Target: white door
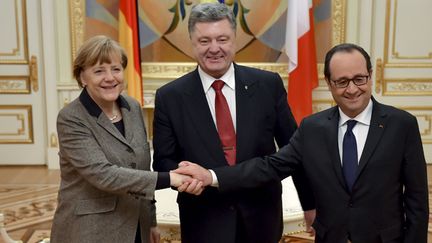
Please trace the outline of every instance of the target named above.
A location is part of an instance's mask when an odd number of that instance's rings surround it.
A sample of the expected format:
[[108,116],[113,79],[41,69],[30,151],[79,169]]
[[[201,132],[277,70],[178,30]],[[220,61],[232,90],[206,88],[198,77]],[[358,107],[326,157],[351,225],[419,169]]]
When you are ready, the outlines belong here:
[[46,164],[46,147],[47,142],[46,133],[46,114],[44,98],[44,82],[42,73],[41,38],[41,22],[39,1],[29,0],[0,0],[0,33],[2,33],[0,44],[0,165],[13,164]]
[[[432,7],[432,0],[387,0],[370,2],[375,11],[370,11],[371,7],[364,11],[362,24],[366,26],[372,26],[371,36],[362,36],[371,40],[370,45],[375,63],[374,86],[374,96],[384,103],[392,105],[405,110],[416,116],[422,138],[426,161],[432,164],[432,39],[432,29],[430,25],[432,18],[430,11]],[[366,16],[368,12],[372,12],[373,16]],[[371,25],[370,20],[374,20]]]

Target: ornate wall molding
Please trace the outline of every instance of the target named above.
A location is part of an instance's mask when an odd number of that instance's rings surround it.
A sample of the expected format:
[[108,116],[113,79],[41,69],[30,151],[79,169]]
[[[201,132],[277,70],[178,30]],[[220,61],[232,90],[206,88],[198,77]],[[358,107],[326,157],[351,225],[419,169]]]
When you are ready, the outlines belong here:
[[28,76],[0,76],[0,94],[27,94],[31,93],[30,85],[30,81]]
[[72,60],[74,60],[77,51],[84,41],[85,27],[85,12],[86,14],[85,5],[85,0],[69,0],[70,16],[71,31],[72,55]]
[[399,108],[407,111],[414,115],[417,119],[419,124],[419,128],[422,139],[423,144],[432,144],[432,106],[400,106]]
[[32,107],[31,105],[0,105],[0,123],[2,126],[0,129],[0,144],[26,144],[34,142],[33,137]]
[[383,84],[384,87],[383,92],[383,96],[417,96],[432,95],[432,79],[420,78],[414,78],[410,79],[384,79]]
[[332,3],[332,43],[333,45],[345,42],[345,31],[346,25],[345,21],[346,17],[346,0],[333,0]]
[[416,55],[400,54],[400,51],[398,51],[396,45],[397,39],[396,32],[397,34],[398,6],[398,0],[386,0],[385,26],[384,47],[384,58],[383,62],[385,67],[393,67],[402,68],[406,67],[427,68],[432,68],[432,50],[426,50],[426,54],[422,55]]
[[[3,37],[2,42],[8,41],[15,41],[16,46],[11,49],[4,52],[0,51],[0,64],[28,64],[28,49],[27,26],[26,0],[12,0],[13,4],[13,9],[6,9],[3,5],[2,8],[3,8],[0,12],[1,15],[6,16],[6,18],[13,18],[15,23],[14,31],[16,31],[15,35],[7,32],[7,37]],[[9,23],[12,21],[1,21],[5,23]],[[9,12],[7,14],[1,12],[3,11]],[[7,4],[5,1],[2,5]],[[8,2],[11,3],[11,1]]]
[[401,55],[396,49],[396,36],[397,28],[396,30],[397,22],[398,4],[398,0],[394,0],[393,15],[393,21],[392,26],[393,24],[392,37],[392,57],[396,59],[432,59],[432,51],[430,51],[426,54],[421,56],[414,56]]

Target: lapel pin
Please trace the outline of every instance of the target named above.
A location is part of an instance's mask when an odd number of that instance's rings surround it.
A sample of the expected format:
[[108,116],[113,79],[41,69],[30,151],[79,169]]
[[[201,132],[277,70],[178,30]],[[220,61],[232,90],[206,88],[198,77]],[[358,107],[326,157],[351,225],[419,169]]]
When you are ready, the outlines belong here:
[[379,124],[379,128],[383,128],[385,127],[381,124]]
[[248,86],[246,85],[244,87],[246,91],[248,88]]

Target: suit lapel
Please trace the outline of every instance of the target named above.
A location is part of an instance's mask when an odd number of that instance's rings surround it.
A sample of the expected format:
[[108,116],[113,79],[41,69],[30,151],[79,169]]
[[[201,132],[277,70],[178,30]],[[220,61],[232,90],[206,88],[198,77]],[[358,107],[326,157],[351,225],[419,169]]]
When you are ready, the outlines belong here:
[[114,137],[119,140],[123,143],[127,145],[129,145],[125,138],[111,122],[102,112],[97,119],[97,121],[98,125],[99,125],[108,132]]
[[189,116],[193,123],[195,128],[204,144],[208,148],[211,155],[218,161],[225,161],[225,158],[220,141],[209,107],[197,69],[193,73],[191,78],[188,82],[184,90],[183,94],[184,104],[190,114]]
[[325,129],[327,141],[328,150],[331,160],[333,168],[335,172],[336,176],[343,187],[346,188],[345,180],[343,175],[339,149],[338,144],[338,136],[339,112],[337,106],[332,108],[329,114],[328,119],[327,129]]
[[248,158],[242,152],[247,152],[247,149],[243,149],[249,145],[250,133],[256,129],[256,127],[253,127],[255,123],[251,123],[252,116],[254,112],[262,112],[257,110],[256,105],[251,99],[255,93],[257,88],[256,81],[251,77],[245,73],[243,68],[235,64],[235,77],[236,109],[236,128],[237,150],[237,162],[240,162]]
[[139,121],[134,121],[134,118],[132,112],[128,109],[124,107],[122,107],[121,110],[124,124],[125,132],[125,137],[128,144],[128,145],[131,144],[132,140],[133,140],[134,134],[133,128],[136,127],[133,125]]
[[374,151],[384,132],[384,128],[386,127],[387,118],[387,114],[384,113],[381,108],[381,105],[372,98],[373,102],[372,115],[369,129],[366,141],[359,163],[359,167],[357,173],[357,179],[365,167]]

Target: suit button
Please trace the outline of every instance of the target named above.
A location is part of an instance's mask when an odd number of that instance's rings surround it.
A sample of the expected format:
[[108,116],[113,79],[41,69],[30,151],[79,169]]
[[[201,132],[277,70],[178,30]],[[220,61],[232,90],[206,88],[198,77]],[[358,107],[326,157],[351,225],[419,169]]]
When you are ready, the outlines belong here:
[[128,147],[126,150],[127,152],[132,153],[134,151],[132,149]]
[[353,207],[353,203],[351,201],[349,204],[350,209],[351,208]]
[[234,206],[229,206],[230,211],[231,210],[235,210]]
[[133,162],[131,164],[130,162],[130,167],[134,169],[136,168],[136,164],[137,163]]

